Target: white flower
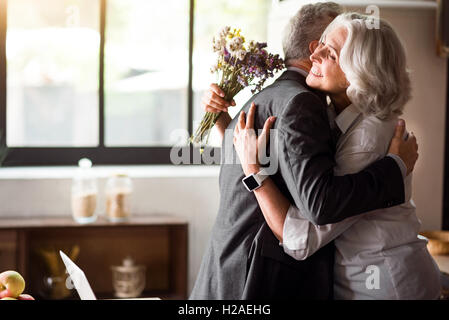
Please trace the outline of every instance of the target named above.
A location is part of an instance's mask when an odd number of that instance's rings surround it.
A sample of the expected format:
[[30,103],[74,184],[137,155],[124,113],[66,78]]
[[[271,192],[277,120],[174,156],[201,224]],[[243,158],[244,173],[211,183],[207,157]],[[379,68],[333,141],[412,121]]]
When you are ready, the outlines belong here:
[[233,37],[229,45],[229,49],[231,53],[235,53],[242,49],[243,41],[244,40],[240,37]]
[[239,50],[236,54],[237,58],[242,61],[245,59],[247,52],[244,50]]
[[219,35],[221,38],[225,38],[227,37],[229,33],[231,28],[229,26],[225,26],[220,32]]
[[251,51],[255,49],[256,47],[256,42],[253,40],[252,39],[249,43],[248,48],[249,51]]
[[215,52],[220,51],[221,48],[217,42],[215,38],[213,38],[212,45],[213,51]]
[[226,45],[226,40],[222,38],[218,38],[218,39],[214,37],[213,40],[213,51],[216,52],[223,52]]
[[241,47],[243,43],[243,39],[240,37],[234,37],[232,40],[232,42],[240,48]]

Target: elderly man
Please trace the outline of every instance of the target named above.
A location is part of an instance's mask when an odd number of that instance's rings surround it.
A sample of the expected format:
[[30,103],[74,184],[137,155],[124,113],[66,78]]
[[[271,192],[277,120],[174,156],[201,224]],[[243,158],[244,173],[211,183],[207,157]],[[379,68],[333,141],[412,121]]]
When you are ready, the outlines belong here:
[[[417,158],[416,141],[410,139],[406,142],[399,138],[392,139],[389,155],[356,174],[337,177],[333,175],[336,134],[332,132],[327,114],[324,96],[307,87],[305,80],[311,66],[309,56],[313,52],[324,29],[342,10],[337,4],[328,2],[304,6],[291,20],[285,32],[283,41],[285,58],[288,69],[271,85],[250,99],[241,110],[247,113],[252,102],[258,105],[253,128],[260,129],[268,117],[275,116],[282,118],[283,132],[289,133],[279,137],[278,155],[279,169],[271,178],[288,200],[297,206],[308,220],[318,225],[337,222],[349,217],[380,208],[390,207],[404,202],[404,178],[413,168]],[[190,299],[332,299],[334,250],[333,242],[322,248],[303,261],[297,261],[287,255],[266,223],[255,197],[242,183],[244,175],[240,164],[227,164],[222,162],[220,177],[220,207],[208,249],[203,259],[199,274],[191,295]],[[217,110],[229,105],[221,99],[219,88],[212,86],[211,94],[202,101],[208,111]],[[223,113],[217,124],[222,133],[226,129],[234,129],[238,120],[237,116],[232,121],[227,113]],[[230,145],[226,140],[233,137],[224,136],[223,147]]]

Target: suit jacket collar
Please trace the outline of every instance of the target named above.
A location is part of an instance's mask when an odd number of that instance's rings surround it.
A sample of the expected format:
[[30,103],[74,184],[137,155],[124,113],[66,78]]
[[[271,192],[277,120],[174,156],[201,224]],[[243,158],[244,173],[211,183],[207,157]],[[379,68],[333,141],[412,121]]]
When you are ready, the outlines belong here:
[[306,77],[301,74],[298,72],[290,70],[286,70],[276,81],[290,80],[299,82],[300,84],[312,92],[319,96],[319,97],[323,102],[326,106],[327,104],[326,99],[326,95],[323,93],[319,91],[309,87],[306,83]]
[[306,81],[306,77],[305,77],[301,74],[298,72],[290,70],[286,70],[277,80],[278,81],[287,80],[291,80],[296,81],[300,83],[304,86],[307,87]]

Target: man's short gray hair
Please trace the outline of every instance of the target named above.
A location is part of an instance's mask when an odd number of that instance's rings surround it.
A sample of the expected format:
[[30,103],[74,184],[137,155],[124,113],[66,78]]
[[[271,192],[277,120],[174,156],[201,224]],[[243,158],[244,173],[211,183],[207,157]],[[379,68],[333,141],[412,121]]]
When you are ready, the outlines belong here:
[[322,2],[318,3],[305,5],[291,18],[284,31],[282,43],[283,43],[284,58],[287,64],[292,60],[298,60],[309,59],[311,53],[309,50],[309,46],[310,42],[320,39],[321,35],[331,21],[343,11],[342,7],[336,3],[332,2]]
[[[350,84],[346,91],[350,101],[366,115],[373,115],[381,119],[386,119],[395,115],[401,115],[404,107],[411,97],[411,85],[407,66],[405,50],[397,34],[388,22],[382,19],[356,13],[346,13],[339,16],[327,27],[322,36],[322,42],[328,33],[339,27],[345,27],[347,31],[347,38],[340,52],[340,66]],[[379,28],[373,28],[376,24]]]

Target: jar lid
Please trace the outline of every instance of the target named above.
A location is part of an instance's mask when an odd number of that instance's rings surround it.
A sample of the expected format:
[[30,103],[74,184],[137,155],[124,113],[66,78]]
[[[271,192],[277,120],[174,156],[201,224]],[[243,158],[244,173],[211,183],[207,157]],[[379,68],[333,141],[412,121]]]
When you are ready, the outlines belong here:
[[78,161],[78,166],[81,168],[91,168],[92,166],[92,161],[90,159],[86,158],[83,158]]

